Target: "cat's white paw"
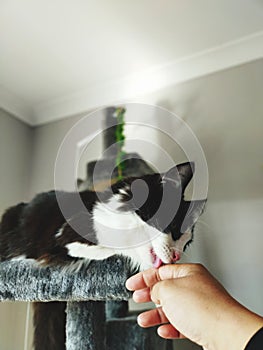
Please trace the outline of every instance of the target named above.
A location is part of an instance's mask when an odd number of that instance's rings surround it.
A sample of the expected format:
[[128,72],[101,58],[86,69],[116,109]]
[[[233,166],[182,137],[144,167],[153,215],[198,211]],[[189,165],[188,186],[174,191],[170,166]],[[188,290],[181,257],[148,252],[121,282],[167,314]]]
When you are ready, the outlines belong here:
[[107,258],[115,254],[114,250],[109,248],[106,248],[95,245],[88,245],[84,243],[77,242],[74,242],[70,243],[65,246],[68,250],[68,255],[72,257],[89,259],[90,260],[102,260]]

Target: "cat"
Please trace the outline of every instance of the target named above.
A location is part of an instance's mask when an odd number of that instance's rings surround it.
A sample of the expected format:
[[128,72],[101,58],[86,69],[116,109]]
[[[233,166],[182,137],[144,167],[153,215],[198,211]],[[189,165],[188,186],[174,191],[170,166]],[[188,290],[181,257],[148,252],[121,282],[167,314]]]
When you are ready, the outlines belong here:
[[[206,199],[191,201],[185,201],[184,196],[185,189],[193,176],[194,162],[187,162],[175,166],[163,174],[156,173],[139,177],[127,178],[116,183],[102,193],[91,191],[72,192],[52,191],[39,194],[30,203],[21,203],[7,210],[3,216],[0,226],[0,261],[8,260],[33,259],[40,264],[45,265],[65,266],[72,265],[78,266],[82,261],[101,260],[116,254],[129,258],[131,265],[143,270],[152,267],[157,268],[164,264],[177,262],[187,247],[192,242],[195,223],[204,210]],[[70,203],[67,221],[61,212],[57,197],[64,203]],[[87,212],[76,212],[74,203],[79,195]],[[122,233],[118,236],[111,236],[117,229]],[[80,235],[75,227],[79,227],[84,234]],[[133,236],[139,237],[139,241],[133,242]],[[122,240],[122,244],[118,245],[118,239]],[[113,238],[115,244],[109,244]],[[129,228],[126,233],[125,227]]]

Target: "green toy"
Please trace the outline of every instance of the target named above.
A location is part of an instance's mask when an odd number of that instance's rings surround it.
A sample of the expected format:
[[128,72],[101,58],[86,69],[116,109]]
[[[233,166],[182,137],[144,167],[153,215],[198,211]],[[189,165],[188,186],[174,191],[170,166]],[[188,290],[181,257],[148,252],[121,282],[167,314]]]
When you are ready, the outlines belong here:
[[116,135],[117,154],[116,159],[116,164],[118,172],[118,180],[124,179],[123,178],[123,173],[125,166],[124,160],[125,152],[123,149],[125,141],[125,136],[123,132],[124,130],[125,121],[124,117],[125,115],[126,109],[122,107],[120,107],[116,109],[117,126],[116,129],[115,137]]

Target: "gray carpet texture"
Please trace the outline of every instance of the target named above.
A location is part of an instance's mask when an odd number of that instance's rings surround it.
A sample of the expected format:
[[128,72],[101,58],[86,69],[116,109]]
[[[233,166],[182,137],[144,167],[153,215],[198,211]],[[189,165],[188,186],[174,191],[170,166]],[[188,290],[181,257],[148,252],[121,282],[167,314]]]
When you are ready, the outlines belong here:
[[128,300],[131,295],[125,288],[125,280],[132,274],[125,259],[124,259],[115,256],[102,261],[92,261],[88,264],[84,263],[78,271],[63,268],[49,267],[39,267],[32,260],[6,261],[0,263],[0,301],[81,301],[94,300],[98,301],[113,300]]

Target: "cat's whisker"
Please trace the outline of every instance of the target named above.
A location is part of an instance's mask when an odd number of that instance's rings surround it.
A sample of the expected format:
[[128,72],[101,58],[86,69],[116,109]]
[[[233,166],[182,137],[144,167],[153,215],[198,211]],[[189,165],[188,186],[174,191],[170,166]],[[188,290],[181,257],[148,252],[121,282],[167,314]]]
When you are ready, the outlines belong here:
[[200,223],[207,227],[211,229],[211,226],[207,223],[204,221],[200,219],[199,218],[196,224],[199,224]]
[[182,252],[184,256],[191,258],[189,257],[191,257],[189,253],[185,251],[183,252]]
[[200,223],[203,228],[207,228],[209,231],[210,232],[214,232],[214,230],[212,226],[203,221],[199,219],[198,220],[195,225],[198,230],[199,228],[198,235],[204,233],[203,230],[201,232],[199,227],[200,225]]
[[171,246],[171,248],[170,246],[171,250],[175,250],[175,251],[180,253],[184,253],[184,251],[175,247],[176,246]]

